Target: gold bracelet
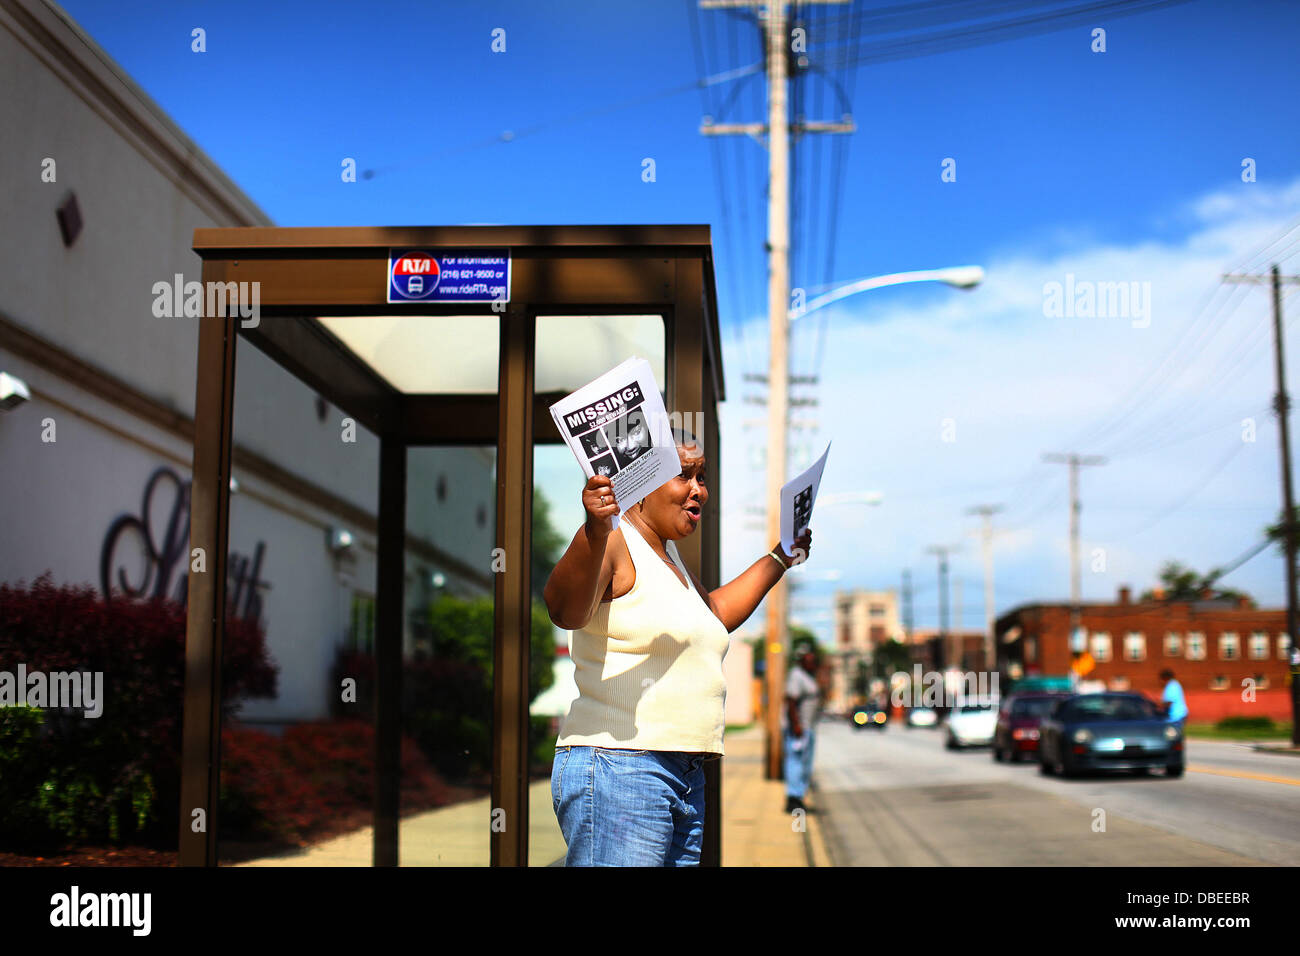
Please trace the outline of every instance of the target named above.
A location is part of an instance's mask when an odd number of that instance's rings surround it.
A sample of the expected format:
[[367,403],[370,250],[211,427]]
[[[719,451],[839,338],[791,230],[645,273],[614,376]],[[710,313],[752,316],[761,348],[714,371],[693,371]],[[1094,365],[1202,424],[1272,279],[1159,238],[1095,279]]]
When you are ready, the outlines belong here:
[[782,567],[783,571],[787,571],[789,567],[776,553],[775,548],[767,554],[771,557]]

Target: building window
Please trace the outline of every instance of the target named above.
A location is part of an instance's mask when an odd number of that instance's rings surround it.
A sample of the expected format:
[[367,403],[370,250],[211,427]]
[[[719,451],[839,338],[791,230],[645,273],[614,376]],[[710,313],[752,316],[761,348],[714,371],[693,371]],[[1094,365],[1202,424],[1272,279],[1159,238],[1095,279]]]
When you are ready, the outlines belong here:
[[1262,673],[1258,673],[1254,675],[1255,690],[1265,690],[1269,689],[1270,685],[1268,676]]
[[349,650],[369,654],[373,649],[375,617],[375,597],[354,593],[351,604],[351,616],[349,638]]
[[1026,663],[1033,663],[1036,661],[1037,649],[1037,642],[1035,637],[1025,637],[1025,659]]
[[1201,660],[1205,659],[1206,651],[1204,634],[1200,632],[1192,632],[1187,634],[1185,654],[1187,660]]
[[875,617],[883,617],[885,614],[885,609],[883,605],[877,604],[871,604],[869,610],[870,616]]
[[1117,676],[1110,679],[1108,683],[1108,689],[1112,691],[1121,692],[1130,690],[1131,684],[1129,678],[1122,676]]
[[1219,643],[1219,656],[1221,660],[1237,660],[1240,656],[1238,634],[1231,632],[1220,634]]
[[1132,661],[1140,661],[1146,658],[1146,649],[1145,636],[1139,632],[1130,632],[1125,635],[1124,646],[1124,652],[1125,660]]
[[1268,634],[1261,632],[1253,632],[1250,638],[1250,646],[1249,651],[1251,659],[1256,660],[1262,660],[1267,659],[1269,650]]
[[1169,657],[1179,657],[1182,653],[1182,642],[1181,637],[1178,633],[1170,632],[1165,635],[1164,644],[1164,656]]
[[1225,690],[1229,687],[1229,682],[1227,676],[1222,674],[1218,674],[1211,680],[1209,685],[1211,690],[1220,691]]
[[1289,648],[1290,650],[1288,635],[1284,634],[1277,635],[1277,656],[1279,660],[1287,661],[1289,658]]
[[1111,661],[1111,639],[1109,633],[1096,633],[1091,636],[1091,653],[1093,658],[1098,662]]

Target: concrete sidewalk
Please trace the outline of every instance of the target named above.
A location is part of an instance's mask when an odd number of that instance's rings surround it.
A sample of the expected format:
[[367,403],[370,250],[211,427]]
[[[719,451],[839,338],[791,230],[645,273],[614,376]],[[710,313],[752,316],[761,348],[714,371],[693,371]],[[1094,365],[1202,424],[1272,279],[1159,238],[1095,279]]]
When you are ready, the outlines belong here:
[[825,845],[822,826],[818,816],[815,791],[806,802],[812,811],[798,820],[795,814],[786,814],[784,781],[764,779],[764,732],[760,724],[741,731],[730,731],[726,734],[722,781],[723,812],[722,865],[726,867],[786,866],[799,867],[832,865]]
[[[722,781],[723,814],[722,865],[730,867],[769,866],[831,866],[823,839],[822,828],[815,811],[801,820],[784,812],[785,797],[784,782],[763,779],[763,729],[757,725],[726,734]],[[400,866],[488,866],[491,813],[490,801],[486,797],[402,818],[400,825]],[[245,866],[371,866],[372,854],[372,828],[366,827],[303,849],[235,865]],[[541,780],[529,785],[529,866],[562,866],[566,848],[552,807],[549,781]]]

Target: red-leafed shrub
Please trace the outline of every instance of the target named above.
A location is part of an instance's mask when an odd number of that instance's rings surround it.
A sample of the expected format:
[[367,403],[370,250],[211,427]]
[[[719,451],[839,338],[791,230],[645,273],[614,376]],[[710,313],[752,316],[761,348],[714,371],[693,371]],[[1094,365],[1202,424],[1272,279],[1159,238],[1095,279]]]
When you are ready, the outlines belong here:
[[[186,607],[174,601],[103,600],[92,587],[69,585],[55,587],[47,573],[29,586],[0,584],[0,670],[16,675],[20,663],[29,672],[77,671],[102,674],[102,714],[90,719],[82,711],[0,707],[0,845],[28,846],[67,841],[119,841],[128,835],[140,840],[174,847],[179,825],[179,785]],[[230,719],[241,697],[275,697],[278,671],[267,652],[264,632],[257,623],[228,618],[223,659],[223,718]]]
[[[300,845],[319,835],[370,822],[374,791],[374,726],[357,718],[293,725],[281,737],[237,725],[223,729],[220,832],[223,840],[266,840]],[[412,739],[403,736],[401,744],[401,778],[400,804],[404,811],[423,810],[453,802],[456,797],[432,771]]]

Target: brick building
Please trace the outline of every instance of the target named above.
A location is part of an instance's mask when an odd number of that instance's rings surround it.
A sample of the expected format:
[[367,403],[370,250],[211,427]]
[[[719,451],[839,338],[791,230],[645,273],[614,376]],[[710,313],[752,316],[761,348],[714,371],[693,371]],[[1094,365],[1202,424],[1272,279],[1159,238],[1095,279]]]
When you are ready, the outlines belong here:
[[[1116,604],[1082,603],[1081,623],[1086,635],[1086,650],[1096,665],[1082,680],[1113,690],[1134,690],[1159,700],[1162,689],[1159,672],[1169,667],[1184,688],[1192,722],[1211,722],[1228,715],[1268,716],[1281,721],[1291,717],[1288,671],[1289,640],[1285,632],[1285,609],[1258,609],[1246,601],[1197,600],[1132,602],[1128,588],[1120,588]],[[1005,676],[1024,674],[1067,674],[1079,655],[1069,647],[1070,604],[1025,604],[1001,616],[996,623],[999,668]]]
[[944,637],[939,630],[918,629],[909,635],[908,642],[913,662],[920,663],[925,671],[940,670],[952,667],[962,671],[980,671],[985,669],[986,644],[984,631],[951,631]]

